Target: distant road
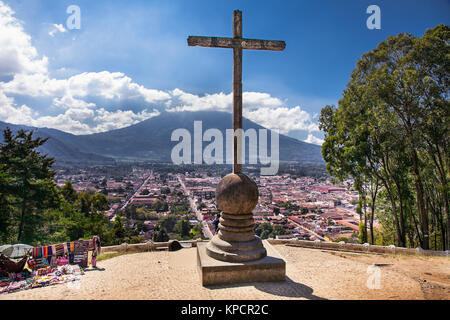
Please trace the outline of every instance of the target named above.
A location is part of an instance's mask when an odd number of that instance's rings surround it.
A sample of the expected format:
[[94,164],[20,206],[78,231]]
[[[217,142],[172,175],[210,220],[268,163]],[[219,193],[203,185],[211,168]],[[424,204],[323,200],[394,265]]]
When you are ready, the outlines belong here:
[[120,210],[124,210],[128,205],[133,198],[134,197],[136,196],[141,187],[145,185],[152,176],[153,174],[152,170],[150,174],[147,178],[146,178],[142,184],[136,189],[132,196],[128,198],[128,199],[125,203],[121,208]]
[[197,218],[197,219],[201,224],[203,233],[206,238],[211,239],[213,238],[213,235],[208,225],[207,221],[203,221],[203,217],[201,214],[198,210],[192,197],[188,191],[184,183],[180,177],[181,176],[177,175],[178,180],[183,189],[184,192],[188,198],[191,208],[195,214]]
[[330,242],[330,241],[319,235],[313,231],[302,226],[294,221],[293,221],[289,219],[289,221],[297,226],[302,229],[312,234],[318,238],[324,241],[329,242]]

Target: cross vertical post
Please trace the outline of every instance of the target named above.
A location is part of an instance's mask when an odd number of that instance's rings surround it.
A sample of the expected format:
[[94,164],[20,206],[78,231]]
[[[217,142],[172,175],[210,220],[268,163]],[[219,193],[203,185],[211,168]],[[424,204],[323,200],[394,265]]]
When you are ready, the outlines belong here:
[[235,9],[233,17],[233,38],[219,37],[189,36],[187,40],[189,46],[198,46],[214,48],[233,48],[233,130],[234,134],[233,139],[233,173],[237,174],[242,173],[242,164],[245,160],[242,156],[242,140],[243,136],[242,131],[242,107],[243,103],[242,90],[242,49],[253,50],[284,51],[286,45],[284,41],[252,39],[243,38],[242,21],[242,12]]
[[[241,173],[242,169],[242,100],[242,46],[233,47],[233,121],[234,140],[233,147],[234,152],[233,155],[233,174]],[[233,17],[233,39],[242,40],[242,12],[235,9]]]
[[[244,139],[242,119],[243,98],[242,85],[242,61],[243,49],[256,50],[283,51],[286,45],[284,41],[251,39],[243,38],[242,11],[235,10],[233,16],[233,37],[228,38],[224,37],[189,36],[187,40],[189,46],[198,46],[214,48],[229,48],[233,50],[233,172],[223,177],[217,186],[215,196],[217,207],[221,212],[217,232],[208,244],[198,244],[197,249],[198,264],[201,270],[203,285],[259,281],[280,281],[285,280],[285,261],[271,254],[270,258],[266,259],[270,250],[254,232],[254,221],[252,212],[258,203],[259,194],[257,184],[249,177],[242,173],[242,165],[245,161]],[[254,263],[244,264],[251,261]]]

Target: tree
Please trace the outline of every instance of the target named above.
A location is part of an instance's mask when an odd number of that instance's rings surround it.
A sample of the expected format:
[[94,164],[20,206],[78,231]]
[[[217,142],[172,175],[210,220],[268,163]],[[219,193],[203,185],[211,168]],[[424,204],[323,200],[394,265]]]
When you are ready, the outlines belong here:
[[71,182],[72,181],[66,181],[64,185],[61,189],[61,193],[65,200],[70,203],[75,203],[78,198],[78,194],[76,190],[74,188]]
[[289,234],[289,232],[285,230],[282,226],[278,225],[275,225],[274,224],[272,233],[270,235],[271,238],[276,238],[277,235],[285,235]]
[[158,212],[163,212],[168,211],[168,206],[167,202],[162,201],[160,200],[156,200],[151,206],[152,209]]
[[181,237],[189,237],[190,229],[191,229],[190,226],[189,221],[186,219],[181,219],[175,224],[174,228],[174,232],[178,233]]
[[10,204],[14,206],[15,208],[11,223],[17,232],[17,242],[31,242],[38,229],[38,227],[42,225],[44,210],[48,208],[56,208],[61,200],[60,195],[53,180],[55,173],[50,169],[55,160],[38,152],[36,149],[44,144],[47,140],[39,137],[35,139],[33,137],[33,131],[27,132],[20,129],[15,137],[9,127],[3,131],[4,143],[0,143],[0,164],[4,165],[3,174],[12,178],[8,184],[7,191],[13,200]]
[[[384,221],[395,226],[397,246],[415,245],[417,240],[423,249],[428,249],[430,242],[430,219],[444,241],[443,249],[448,248],[449,221],[448,212],[448,183],[450,110],[449,97],[449,50],[450,28],[440,24],[420,38],[407,34],[390,37],[359,59],[337,108],[328,105],[321,111],[320,127],[325,133],[325,142],[322,147],[322,153],[329,173],[341,180],[353,176],[362,201],[361,211],[364,224],[367,219],[366,205],[370,205],[371,242],[373,242],[373,219],[380,185],[383,189],[382,195],[389,199],[392,218]],[[442,219],[445,215],[447,224],[444,229]],[[444,213],[438,207],[441,202]]]
[[175,225],[179,219],[178,216],[174,215],[168,215],[159,219],[159,220],[157,223],[157,224],[160,228],[164,228],[166,231],[170,233],[173,232]]
[[117,215],[114,220],[112,234],[114,239],[116,243],[120,243],[124,238],[126,235],[126,231],[123,224],[122,219],[121,217]]
[[9,186],[12,181],[12,177],[9,176],[4,164],[0,164],[0,243],[7,243],[12,236],[12,223],[13,215],[12,210],[14,210],[10,203],[11,203],[10,195],[8,194],[7,190]]
[[109,209],[108,201],[105,195],[101,193],[97,193],[91,197],[92,208],[95,210],[100,211],[105,211]]
[[272,233],[273,229],[271,224],[266,222],[264,222],[260,224],[255,228],[255,234],[261,238],[261,239],[265,239],[269,238],[270,234]]
[[82,191],[78,196],[78,205],[80,209],[81,212],[87,217],[90,215],[92,207],[92,200],[91,195],[86,191]]
[[259,224],[255,230],[255,234],[259,236],[261,239],[274,238],[278,235],[284,235],[289,234],[282,226],[278,225],[273,225],[270,223],[265,222],[260,224]]
[[160,193],[163,194],[170,194],[170,192],[171,192],[169,187],[163,187],[162,189],[161,187]]
[[155,242],[165,242],[169,241],[169,237],[166,229],[164,228],[157,228],[159,229],[155,229],[152,236],[152,241]]

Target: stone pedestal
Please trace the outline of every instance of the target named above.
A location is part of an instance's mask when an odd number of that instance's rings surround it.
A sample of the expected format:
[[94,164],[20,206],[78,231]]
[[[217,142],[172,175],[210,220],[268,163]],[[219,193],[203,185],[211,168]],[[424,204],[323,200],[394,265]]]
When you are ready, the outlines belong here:
[[197,243],[197,256],[198,270],[201,278],[202,286],[222,285],[238,283],[260,282],[281,281],[285,281],[286,266],[285,262],[272,246],[265,240],[261,242],[266,252],[265,257],[254,261],[238,262],[230,262],[222,261],[212,258],[207,252],[207,243]]
[[228,284],[242,282],[269,281],[280,281],[285,280],[285,262],[267,242],[263,243],[254,233],[254,222],[252,212],[258,201],[258,188],[254,181],[242,173],[233,173],[226,176],[221,180],[216,189],[216,201],[219,209],[223,212],[219,221],[219,231],[208,244],[199,243],[197,249],[199,267],[203,285]]
[[219,231],[208,244],[206,247],[207,254],[211,257],[222,261],[233,262],[241,262],[257,260],[265,257],[267,253],[259,237],[255,236],[254,231],[254,222],[252,212],[258,201],[258,189],[256,184],[247,176],[241,173],[236,174],[232,173],[224,177],[219,183],[216,189],[216,201],[219,209],[223,211],[219,225]]

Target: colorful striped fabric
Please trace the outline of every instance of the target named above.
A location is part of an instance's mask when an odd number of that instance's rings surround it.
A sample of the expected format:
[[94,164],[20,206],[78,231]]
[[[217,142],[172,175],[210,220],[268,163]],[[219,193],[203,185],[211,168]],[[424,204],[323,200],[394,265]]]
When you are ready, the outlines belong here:
[[94,243],[93,239],[89,239],[91,240],[88,240],[88,250],[90,251],[95,249],[94,244]]
[[55,251],[57,256],[63,256],[65,252],[64,248],[64,244],[57,244],[59,245],[55,245]]
[[46,257],[49,257],[53,255],[53,246],[47,246],[45,247],[47,252]]
[[33,258],[39,258],[39,249],[38,247],[34,247],[32,250],[32,254]]
[[35,247],[34,249],[33,247],[32,253],[34,258],[39,258],[43,257],[43,247]]

